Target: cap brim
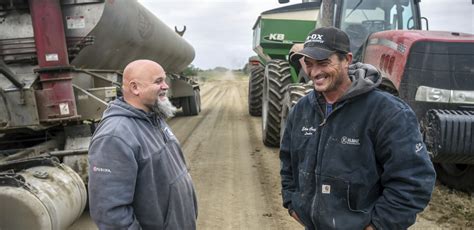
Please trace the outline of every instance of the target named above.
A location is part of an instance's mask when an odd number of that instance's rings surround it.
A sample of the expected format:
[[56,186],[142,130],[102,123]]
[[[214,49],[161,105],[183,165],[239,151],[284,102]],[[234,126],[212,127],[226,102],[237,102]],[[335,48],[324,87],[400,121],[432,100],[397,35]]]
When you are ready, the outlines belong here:
[[328,59],[331,55],[335,53],[337,51],[332,51],[315,47],[305,47],[305,48],[298,52],[293,53],[295,54],[290,55],[290,61],[294,63],[298,61],[300,58],[304,57],[308,57],[315,60],[321,60]]

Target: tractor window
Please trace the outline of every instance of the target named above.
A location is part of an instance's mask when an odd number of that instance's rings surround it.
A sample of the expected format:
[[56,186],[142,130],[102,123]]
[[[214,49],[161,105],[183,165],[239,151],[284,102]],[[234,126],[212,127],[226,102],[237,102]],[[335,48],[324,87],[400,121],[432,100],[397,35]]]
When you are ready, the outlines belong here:
[[413,15],[412,5],[409,2],[407,5],[399,4],[395,5],[391,8],[390,15],[390,22],[392,26],[392,29],[397,30],[402,30],[413,29],[414,26]]
[[347,0],[343,2],[341,13],[341,29],[345,31],[348,34],[351,41],[351,50],[357,62],[359,54],[361,55],[363,46],[367,40],[368,36],[373,33],[386,30],[403,29],[408,29],[406,26],[414,23],[412,18],[413,14],[413,10],[411,0]]

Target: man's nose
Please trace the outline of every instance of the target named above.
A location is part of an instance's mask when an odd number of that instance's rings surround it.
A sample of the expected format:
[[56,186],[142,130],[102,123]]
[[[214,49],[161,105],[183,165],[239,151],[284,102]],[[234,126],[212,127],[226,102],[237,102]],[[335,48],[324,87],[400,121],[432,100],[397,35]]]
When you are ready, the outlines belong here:
[[161,89],[167,89],[165,90],[169,89],[169,87],[167,83],[165,82],[164,81],[161,87]]

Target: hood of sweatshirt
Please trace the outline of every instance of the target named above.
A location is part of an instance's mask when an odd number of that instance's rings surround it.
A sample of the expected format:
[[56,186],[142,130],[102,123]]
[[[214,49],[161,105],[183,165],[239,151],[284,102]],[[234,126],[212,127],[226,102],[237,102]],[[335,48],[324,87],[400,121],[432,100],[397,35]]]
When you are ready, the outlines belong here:
[[123,97],[121,97],[109,103],[108,107],[107,108],[104,112],[102,120],[104,120],[111,117],[118,116],[130,117],[132,118],[144,120],[151,123],[151,124],[156,125],[157,123],[158,117],[156,113],[152,112],[148,112],[148,113],[140,109],[136,108],[124,101]]
[[378,70],[373,66],[369,64],[364,64],[359,62],[349,66],[349,71],[348,69],[349,77],[352,82],[350,87],[341,98],[338,99],[338,101],[343,101],[357,96],[368,92],[378,87],[382,83],[382,78]]

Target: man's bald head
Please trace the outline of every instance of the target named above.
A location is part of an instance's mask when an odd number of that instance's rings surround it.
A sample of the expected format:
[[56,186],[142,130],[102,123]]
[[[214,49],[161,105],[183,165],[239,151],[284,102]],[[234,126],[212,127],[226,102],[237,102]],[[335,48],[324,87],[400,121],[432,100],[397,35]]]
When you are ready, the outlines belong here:
[[164,74],[165,72],[161,66],[157,63],[153,61],[144,59],[140,59],[142,60],[136,60],[128,64],[125,68],[123,74],[123,82],[124,86],[132,80],[148,80],[151,76],[152,75],[157,72],[161,72]]
[[165,82],[166,74],[163,68],[157,63],[153,61],[144,59],[142,60],[137,60],[130,63],[125,67],[123,74],[123,81],[122,88],[124,99],[125,101],[133,106],[148,112],[153,105],[154,105],[157,98],[162,91],[166,92],[169,87]]

